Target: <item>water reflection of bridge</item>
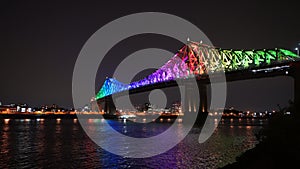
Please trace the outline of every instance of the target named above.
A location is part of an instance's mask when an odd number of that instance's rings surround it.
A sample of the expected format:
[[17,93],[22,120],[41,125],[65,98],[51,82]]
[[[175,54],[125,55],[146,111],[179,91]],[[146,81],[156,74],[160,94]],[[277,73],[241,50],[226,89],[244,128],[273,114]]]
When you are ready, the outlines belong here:
[[[98,105],[100,110],[110,114],[115,114],[116,108],[112,99],[112,95],[117,97],[125,94],[129,91],[132,94],[164,88],[177,86],[179,81],[183,81],[188,85],[188,81],[192,81],[192,78],[196,78],[197,83],[199,90],[200,101],[200,106],[199,110],[202,112],[207,112],[208,103],[207,100],[207,87],[210,83],[210,78],[218,79],[218,76],[225,72],[226,77],[226,81],[235,81],[255,78],[259,78],[279,76],[292,76],[294,79],[294,100],[297,110],[300,110],[300,73],[300,57],[296,54],[289,50],[280,48],[270,49],[242,50],[224,49],[216,48],[195,42],[189,41],[186,45],[181,48],[168,62],[159,69],[150,75],[139,81],[133,82],[129,84],[124,84],[113,78],[107,78],[96,97]],[[190,97],[186,96],[187,107],[182,109],[189,110],[199,104],[194,102]],[[186,86],[185,90],[186,95],[195,91]]]

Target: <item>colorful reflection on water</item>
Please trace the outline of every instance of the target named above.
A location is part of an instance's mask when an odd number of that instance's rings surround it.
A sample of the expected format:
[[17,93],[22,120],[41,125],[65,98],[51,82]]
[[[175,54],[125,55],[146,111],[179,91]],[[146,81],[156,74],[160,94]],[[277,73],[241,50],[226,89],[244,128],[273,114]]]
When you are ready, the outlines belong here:
[[[81,127],[77,119],[0,119],[0,168],[39,168],[43,167],[52,168],[127,168],[131,167],[136,168],[216,168],[235,161],[235,157],[244,151],[253,147],[257,142],[254,134],[260,130],[262,124],[266,124],[266,121],[254,119],[255,120],[235,119],[222,119],[212,137],[203,144],[198,143],[200,128],[193,128],[187,137],[175,147],[167,152],[150,158],[136,159],[124,158],[110,153],[102,149],[92,142],[84,132]],[[167,129],[172,123],[168,122],[168,119],[159,119],[154,123],[135,123],[129,120],[125,122],[116,120],[109,121],[109,124],[118,131],[124,134],[136,137],[149,137],[160,133]],[[86,119],[91,128],[104,122],[104,119]],[[180,134],[180,128],[183,123],[178,123],[178,134]],[[111,140],[112,145],[118,144],[118,140]],[[159,148],[159,143],[153,148]],[[126,146],[123,150],[126,151]]]

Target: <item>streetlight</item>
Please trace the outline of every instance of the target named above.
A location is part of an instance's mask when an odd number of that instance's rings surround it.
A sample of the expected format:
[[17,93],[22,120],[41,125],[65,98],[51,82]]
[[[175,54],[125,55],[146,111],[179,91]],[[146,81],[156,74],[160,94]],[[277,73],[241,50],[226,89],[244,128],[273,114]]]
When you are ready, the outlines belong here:
[[295,49],[297,52],[298,57],[299,55],[299,48],[297,47]]

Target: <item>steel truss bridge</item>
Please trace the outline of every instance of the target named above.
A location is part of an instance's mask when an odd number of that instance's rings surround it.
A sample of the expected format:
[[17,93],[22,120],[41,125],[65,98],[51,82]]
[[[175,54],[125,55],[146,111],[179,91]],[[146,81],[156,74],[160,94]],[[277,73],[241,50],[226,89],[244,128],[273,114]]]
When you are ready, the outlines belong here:
[[[143,79],[127,84],[122,83],[113,78],[107,78],[96,96],[96,100],[103,103],[104,111],[112,113],[115,108],[110,101],[111,95],[120,94],[129,91],[132,93],[137,93],[158,88],[162,88],[177,85],[176,81],[181,80],[188,80],[189,78],[196,77],[200,84],[209,84],[209,77],[216,75],[219,73],[225,73],[227,81],[244,80],[244,79],[266,77],[282,75],[289,75],[295,78],[295,105],[296,104],[300,105],[300,89],[296,89],[300,84],[299,79],[300,79],[299,56],[290,50],[281,48],[267,49],[238,50],[217,48],[200,43],[191,41],[188,41],[170,60],[157,70]],[[200,93],[202,104],[200,102],[201,110],[207,111],[206,93]]]

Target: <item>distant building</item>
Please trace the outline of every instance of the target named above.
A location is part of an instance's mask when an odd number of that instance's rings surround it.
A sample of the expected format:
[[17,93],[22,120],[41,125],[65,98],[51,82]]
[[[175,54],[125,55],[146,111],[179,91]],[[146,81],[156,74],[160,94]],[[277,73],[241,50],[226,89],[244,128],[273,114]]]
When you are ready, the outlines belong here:
[[182,111],[181,102],[179,101],[175,101],[177,102],[172,103],[171,108],[170,112],[171,110],[171,113],[182,113]]
[[97,103],[97,99],[96,101],[95,97],[93,97],[90,102],[91,111],[94,112],[99,112],[98,104]]
[[9,113],[7,114],[12,113],[16,113],[17,111],[17,107],[13,105],[0,105],[0,112],[3,113]]

